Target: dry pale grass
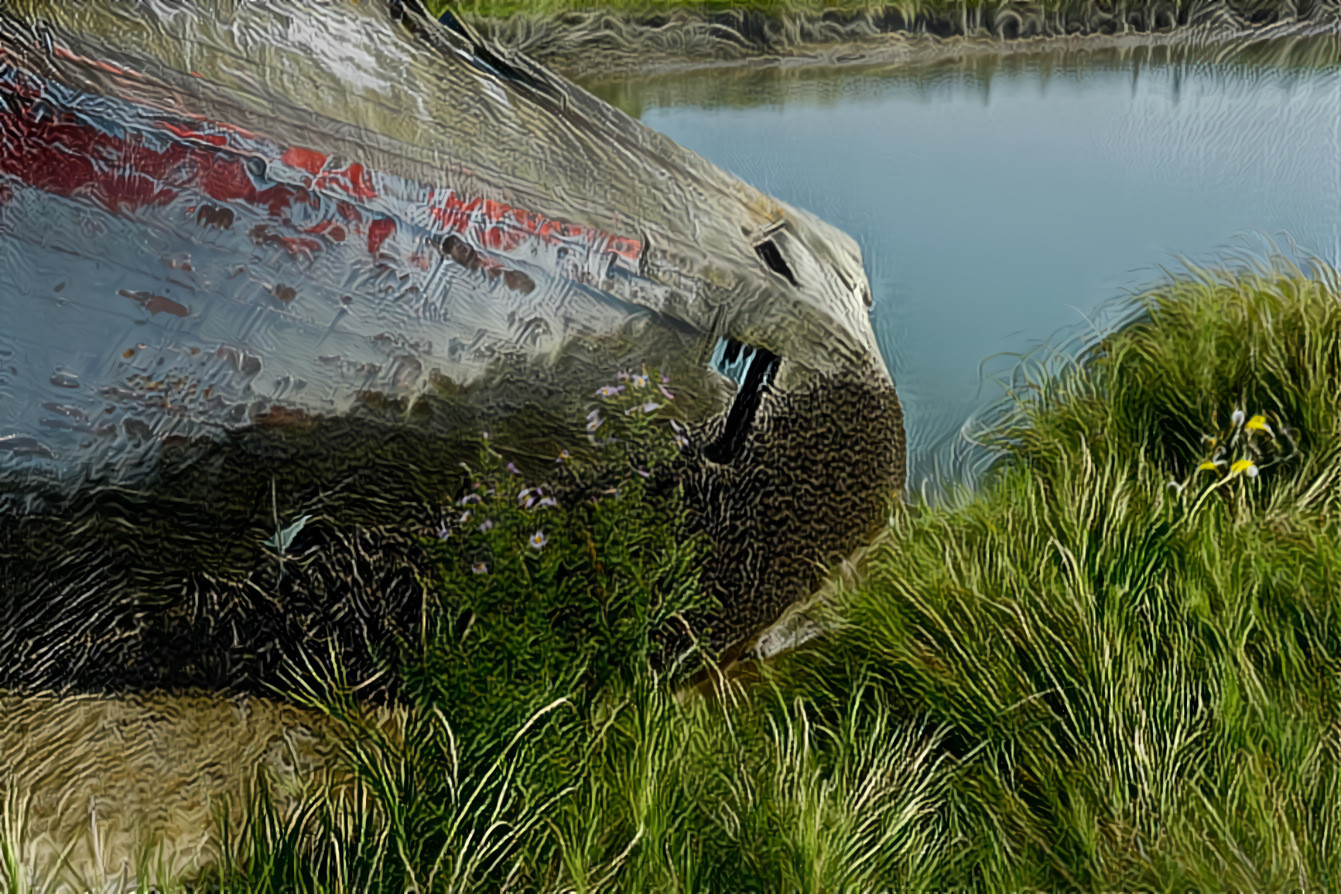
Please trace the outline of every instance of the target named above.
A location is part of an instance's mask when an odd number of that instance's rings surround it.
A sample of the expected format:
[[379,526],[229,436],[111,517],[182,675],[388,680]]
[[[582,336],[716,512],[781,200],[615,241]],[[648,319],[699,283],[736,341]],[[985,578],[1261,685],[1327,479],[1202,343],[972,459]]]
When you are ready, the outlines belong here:
[[261,777],[268,782],[281,812],[329,780],[335,752],[330,719],[308,710],[257,697],[226,698],[212,695],[26,696],[0,695],[0,787],[4,808],[0,839],[0,891],[115,889],[188,878],[219,858],[218,819],[241,822],[243,805]]

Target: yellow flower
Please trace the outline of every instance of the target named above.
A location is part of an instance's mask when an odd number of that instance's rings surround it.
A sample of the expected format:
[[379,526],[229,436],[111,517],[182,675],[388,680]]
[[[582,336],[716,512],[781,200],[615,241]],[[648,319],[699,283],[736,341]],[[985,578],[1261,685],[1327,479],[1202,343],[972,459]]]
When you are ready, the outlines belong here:
[[1254,479],[1258,473],[1258,467],[1250,460],[1244,458],[1234,462],[1230,467],[1230,475],[1243,473]]
[[1197,471],[1209,470],[1214,472],[1220,466],[1226,463],[1222,460],[1211,461],[1209,460],[1203,462],[1198,466]]
[[1255,430],[1260,430],[1265,432],[1270,436],[1274,438],[1274,433],[1266,421],[1264,416],[1259,414],[1251,417],[1245,425],[1245,429],[1250,431]]

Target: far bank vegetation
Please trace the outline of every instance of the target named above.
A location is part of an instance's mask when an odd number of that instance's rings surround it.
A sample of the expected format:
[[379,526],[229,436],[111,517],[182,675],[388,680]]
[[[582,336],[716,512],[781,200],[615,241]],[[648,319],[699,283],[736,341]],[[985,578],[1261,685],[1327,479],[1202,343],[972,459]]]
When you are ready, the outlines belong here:
[[604,68],[625,68],[634,62],[726,60],[796,54],[810,47],[903,38],[978,38],[991,40],[1092,35],[1138,35],[1193,31],[1202,39],[1239,39],[1267,29],[1338,24],[1341,19],[1339,0],[1004,0],[749,0],[740,3],[709,0],[429,0],[430,10],[439,15],[449,12],[497,41],[570,72],[595,73]]

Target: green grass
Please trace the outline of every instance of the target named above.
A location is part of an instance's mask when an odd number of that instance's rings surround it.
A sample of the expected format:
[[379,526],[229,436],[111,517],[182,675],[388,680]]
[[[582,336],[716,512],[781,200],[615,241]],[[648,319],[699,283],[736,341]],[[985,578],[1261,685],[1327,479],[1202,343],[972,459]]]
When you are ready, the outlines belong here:
[[[1269,0],[455,0],[429,0],[428,7],[436,16],[448,11],[480,23],[509,42],[520,43],[529,51],[562,56],[565,42],[578,44],[594,40],[589,27],[540,36],[532,24],[519,29],[499,26],[498,19],[545,20],[572,14],[609,14],[636,22],[664,25],[666,14],[677,12],[714,20],[739,32],[727,42],[711,43],[720,51],[727,43],[757,44],[757,49],[776,50],[793,43],[858,38],[882,31],[928,31],[938,34],[987,34],[1009,37],[1052,34],[1103,33],[1158,31],[1195,23],[1258,24],[1337,15],[1336,0],[1305,0],[1291,5]],[[830,27],[839,23],[858,26],[854,30]],[[678,48],[681,53],[693,50],[693,41]],[[648,41],[660,46],[662,37],[652,36]]]
[[[520,891],[1225,890],[1336,889],[1341,817],[1341,290],[1335,270],[1274,263],[1236,272],[1195,270],[1143,296],[1141,315],[1073,363],[1022,369],[1009,404],[986,438],[1001,451],[984,482],[940,505],[900,508],[871,551],[861,577],[824,610],[825,635],[744,679],[718,682],[705,697],[666,683],[656,632],[673,618],[653,611],[698,547],[666,540],[656,489],[626,490],[550,518],[547,548],[571,562],[572,576],[544,577],[541,556],[519,539],[535,526],[523,506],[475,543],[495,563],[520,562],[505,585],[536,617],[511,625],[501,595],[445,561],[439,596],[445,620],[404,656],[410,698],[393,708],[371,709],[335,686],[308,696],[343,729],[341,752],[350,771],[297,815],[279,815],[259,787],[246,824],[231,831],[226,860],[203,886],[226,891]],[[536,620],[559,604],[617,592],[602,617],[589,600],[558,624]],[[482,651],[462,649],[461,612],[472,612]],[[637,435],[616,442],[621,450],[662,437],[653,418]],[[485,468],[482,493],[507,470]],[[1252,460],[1258,474],[1229,470],[1237,459]],[[1272,433],[1242,424],[1260,412]]]
[[938,852],[942,826],[936,810],[949,780],[939,734],[921,722],[901,720],[869,690],[850,693],[841,723],[827,723],[807,704],[730,689],[734,704],[679,698],[650,674],[636,682],[612,684],[588,709],[558,699],[497,744],[490,755],[469,756],[457,741],[445,714],[413,707],[380,721],[346,702],[328,701],[326,708],[349,723],[344,753],[356,772],[356,783],[318,800],[298,819],[279,817],[262,798],[253,807],[249,824],[227,850],[244,856],[223,868],[220,889],[234,891],[502,890],[568,891],[869,890],[886,884],[902,890],[926,875],[925,855]]
[[604,10],[634,14],[659,13],[682,9],[708,13],[734,9],[753,10],[776,14],[806,12],[819,14],[827,10],[855,12],[868,12],[881,10],[889,4],[872,0],[743,0],[737,3],[730,0],[463,0],[463,2],[439,2],[427,4],[436,15],[448,10],[469,15],[487,16],[528,15],[554,15],[576,11]]
[[[959,766],[943,810],[961,844],[962,866],[942,881],[994,889],[1075,886],[1094,890],[1335,888],[1341,813],[1336,725],[1341,718],[1341,529],[1338,525],[1341,365],[1341,308],[1335,271],[1320,268],[1313,277],[1280,265],[1241,276],[1202,271],[1146,296],[1146,317],[1108,339],[1064,374],[1022,382],[1015,407],[993,433],[1005,453],[986,486],[949,508],[919,508],[894,518],[863,583],[834,613],[827,642],[789,660],[781,673],[809,697],[838,704],[857,682],[875,674],[898,713],[942,726]],[[1253,477],[1197,468],[1215,449],[1202,435],[1233,438],[1233,409],[1276,414],[1299,442],[1293,453],[1258,444],[1257,451],[1282,460]],[[1252,458],[1247,436],[1239,432],[1230,457]]]

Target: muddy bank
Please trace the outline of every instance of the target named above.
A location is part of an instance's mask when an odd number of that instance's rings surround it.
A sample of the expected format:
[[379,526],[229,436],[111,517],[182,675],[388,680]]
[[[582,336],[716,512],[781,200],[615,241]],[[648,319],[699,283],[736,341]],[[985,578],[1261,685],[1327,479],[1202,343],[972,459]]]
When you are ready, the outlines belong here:
[[[721,67],[878,65],[931,63],[964,56],[1152,46],[1221,46],[1234,53],[1250,53],[1298,39],[1341,34],[1341,4],[1330,1],[1274,7],[1237,3],[1085,3],[1054,10],[1026,4],[984,4],[972,13],[964,8],[903,13],[891,8],[879,13],[794,13],[782,16],[738,9],[707,13],[695,10],[654,13],[586,11],[549,16],[473,17],[467,23],[482,35],[545,64],[571,78],[591,82],[607,76]],[[1341,43],[1327,50],[1314,47],[1310,64],[1334,63],[1341,58]]]

